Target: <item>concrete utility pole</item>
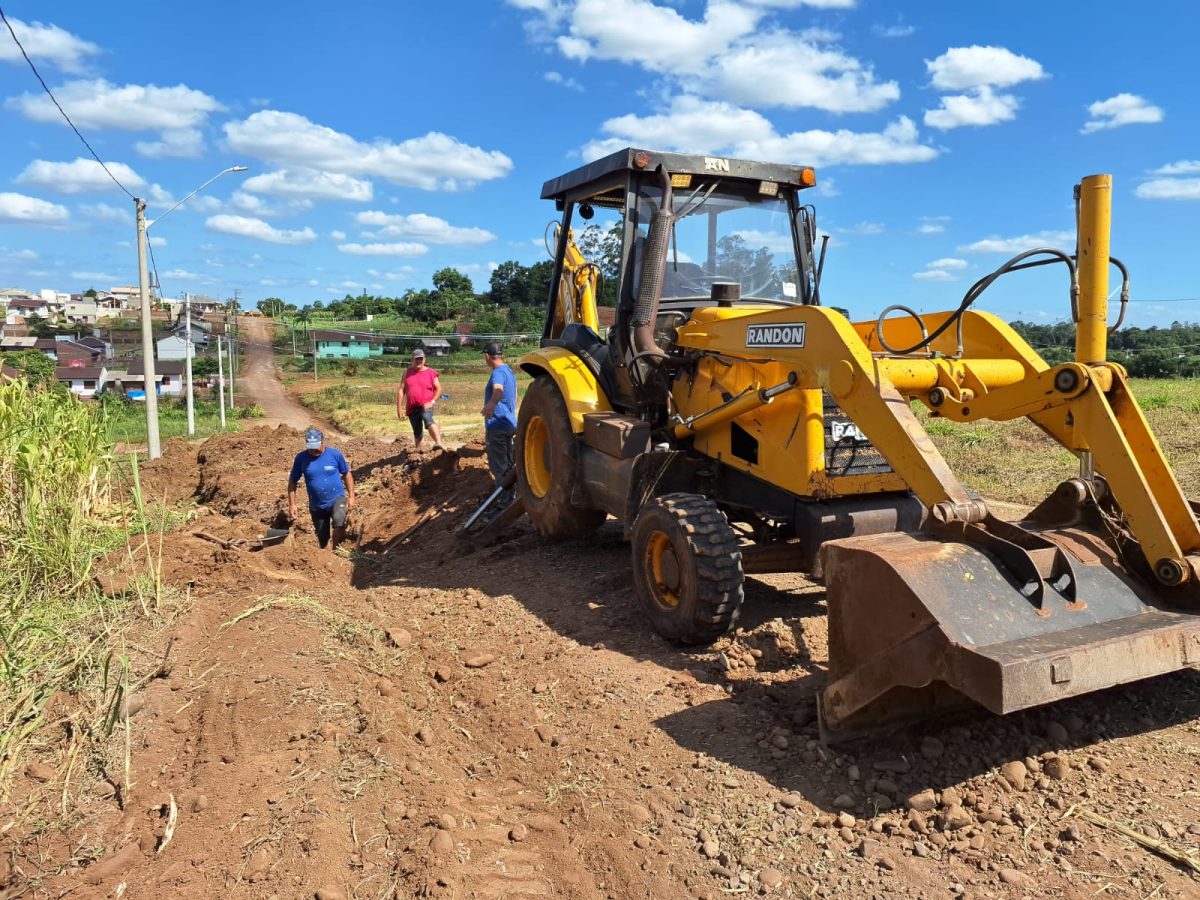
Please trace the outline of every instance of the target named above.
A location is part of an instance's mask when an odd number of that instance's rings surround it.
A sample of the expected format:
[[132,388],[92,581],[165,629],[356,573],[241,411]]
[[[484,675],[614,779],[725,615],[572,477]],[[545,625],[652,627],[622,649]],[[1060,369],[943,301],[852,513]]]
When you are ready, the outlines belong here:
[[317,351],[317,342],[314,337],[312,341],[314,366],[314,381],[318,380]]
[[229,408],[232,415],[234,407],[234,392],[233,369],[235,353],[234,346],[235,342],[233,338],[227,337],[226,342],[226,346],[229,357],[229,369],[230,373],[229,388]]
[[183,297],[185,306],[186,338],[185,350],[186,364],[186,388],[187,430],[189,437],[193,437],[195,433],[192,362],[193,350],[191,323],[191,301],[190,294],[185,293]]
[[161,454],[158,414],[154,338],[146,256],[147,228],[145,213],[146,203],[141,199],[135,197],[137,249],[141,314],[145,406],[146,410],[148,458],[152,460],[160,458]]
[[[139,282],[142,317],[142,337],[144,368],[144,387],[147,421],[147,437],[148,455],[150,459],[158,459],[161,455],[157,399],[157,386],[154,348],[152,314],[150,306],[146,257],[147,231],[149,225],[157,223],[213,182],[225,174],[246,172],[247,166],[233,166],[222,171],[180,200],[149,224],[145,218],[146,201],[135,197]],[[188,360],[189,372],[189,434],[193,434],[193,428],[190,385],[190,350],[184,353]]]
[[223,431],[226,426],[224,374],[222,336],[218,335],[217,339],[218,347],[218,391],[220,411],[220,425]]

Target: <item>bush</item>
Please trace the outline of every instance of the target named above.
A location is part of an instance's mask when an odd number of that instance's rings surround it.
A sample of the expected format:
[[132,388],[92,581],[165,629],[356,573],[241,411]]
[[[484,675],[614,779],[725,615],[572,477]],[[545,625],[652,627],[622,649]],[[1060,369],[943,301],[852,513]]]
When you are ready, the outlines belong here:
[[254,404],[246,406],[236,407],[234,411],[237,418],[245,419],[250,418],[262,418],[266,415],[265,410],[259,405]]

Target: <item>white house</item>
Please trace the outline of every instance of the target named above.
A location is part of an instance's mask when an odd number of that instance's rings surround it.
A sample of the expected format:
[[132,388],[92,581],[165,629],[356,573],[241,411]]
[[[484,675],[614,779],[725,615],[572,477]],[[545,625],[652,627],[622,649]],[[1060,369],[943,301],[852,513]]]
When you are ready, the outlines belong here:
[[[155,372],[159,395],[181,395],[183,391],[184,371],[185,363],[181,361],[160,359],[155,361]],[[130,361],[127,372],[128,377],[144,383],[144,366],[141,358]]]
[[48,304],[43,299],[21,298],[14,298],[9,301],[6,312],[5,323],[9,325],[18,324],[18,320],[25,321],[34,316],[44,319],[50,319],[50,310]]
[[[157,341],[157,359],[162,360],[186,360],[189,342],[182,334],[172,334]],[[195,345],[192,343],[192,355],[195,359],[196,352]]]
[[59,381],[66,385],[71,392],[82,398],[88,398],[92,397],[105,386],[108,374],[105,367],[81,366],[58,366],[56,370],[56,376]]
[[96,302],[90,298],[80,300],[69,300],[63,304],[63,312],[68,322],[88,324],[94,324],[98,318],[98,310]]

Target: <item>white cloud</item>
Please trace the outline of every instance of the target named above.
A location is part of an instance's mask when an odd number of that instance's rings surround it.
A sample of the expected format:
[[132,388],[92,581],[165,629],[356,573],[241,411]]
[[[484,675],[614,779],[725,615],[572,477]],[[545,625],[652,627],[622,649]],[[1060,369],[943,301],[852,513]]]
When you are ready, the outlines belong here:
[[1020,101],[1012,94],[995,94],[990,87],[983,86],[968,94],[951,95],[940,97],[941,106],[937,109],[924,111],[924,123],[928,126],[943,130],[964,126],[987,126],[1014,119]]
[[18,193],[0,192],[0,221],[34,225],[60,225],[69,220],[69,212],[64,206]]
[[844,129],[834,132],[817,129],[761,140],[742,141],[735,145],[734,151],[738,156],[785,161],[817,166],[845,165],[864,165],[925,162],[933,159],[940,153],[936,148],[920,143],[917,128],[909,118],[902,116],[878,132],[854,132]]
[[316,279],[310,279],[307,283],[310,287],[315,287],[319,285],[319,281]]
[[950,48],[935,60],[925,60],[933,87],[943,91],[962,91],[966,93],[941,96],[939,108],[925,111],[924,122],[928,126],[944,130],[965,126],[986,126],[1012,120],[1020,104],[1019,99],[1011,94],[997,93],[992,88],[1008,87],[1026,81],[1047,77],[1040,63],[1000,47],[974,45],[969,47]]
[[882,224],[868,221],[863,221],[852,227],[838,229],[841,233],[868,236],[881,234],[886,231],[886,227]]
[[1128,93],[1121,93],[1105,100],[1095,102],[1089,105],[1088,110],[1091,119],[1084,124],[1081,133],[1088,134],[1105,129],[1120,127],[1131,124],[1151,124],[1161,122],[1165,116],[1161,108],[1152,104],[1140,96]]
[[[32,60],[49,62],[65,72],[74,74],[84,71],[91,56],[101,53],[99,47],[55,25],[38,22],[27,22],[10,17],[9,21],[17,37]],[[7,62],[25,64],[20,52],[15,43],[5,40],[0,42],[0,60]]]
[[926,269],[952,270],[960,270],[968,267],[968,262],[962,259],[950,257],[935,259],[928,263]]
[[151,247],[163,247],[167,245],[167,239],[162,237],[154,236],[148,236],[148,242]]
[[[102,79],[72,81],[55,88],[55,95],[77,126],[85,130],[113,129],[131,131],[161,131],[161,140],[157,142],[140,142],[135,146],[139,153],[148,157],[197,156],[203,151],[203,139],[198,129],[211,113],[221,111],[225,108],[209,95],[181,84],[166,88],[153,85],[114,85]],[[26,92],[18,97],[8,98],[6,108],[16,109],[27,118],[40,122],[64,124],[60,114],[45,94]]]
[[946,222],[950,221],[950,216],[924,216],[919,218],[919,223],[916,230],[918,234],[927,235],[944,233],[946,230]]
[[916,30],[915,26],[911,25],[898,24],[889,26],[885,26],[878,24],[872,25],[872,31],[876,36],[886,38],[901,38],[911,36]]
[[34,251],[29,249],[25,249],[16,251],[8,251],[0,247],[0,256],[12,260],[26,262],[38,259],[39,255]]
[[912,274],[913,279],[932,282],[951,282],[956,280],[954,276],[947,271],[940,269],[932,269]]
[[842,128],[835,132],[817,129],[783,135],[778,134],[771,122],[759,113],[720,101],[707,101],[685,94],[670,101],[666,112],[645,116],[627,115],[607,120],[601,127],[607,137],[590,142],[581,149],[584,159],[594,159],[631,144],[695,152],[729,151],[738,156],[810,165],[865,164],[927,161],[939,155],[935,148],[919,143],[916,126],[907,117],[901,117],[880,132],[853,132]]
[[932,61],[926,59],[926,66],[932,78],[932,86],[943,91],[966,90],[988,86],[995,87],[1007,87],[1024,81],[1041,79],[1047,76],[1041,64],[1030,58],[1018,55],[1002,47],[972,45],[968,47],[951,48]]
[[400,266],[394,271],[382,271],[374,269],[368,269],[367,273],[373,277],[390,281],[404,281],[409,279],[416,271],[415,267],[411,266]]
[[1072,231],[1043,231],[1038,233],[1008,238],[992,237],[959,247],[960,251],[971,253],[1004,253],[1013,255],[1033,248],[1064,246],[1073,245],[1076,236]]
[[225,123],[224,128],[228,146],[234,151],[254,156],[280,166],[305,168],[351,175],[378,176],[394,184],[430,190],[452,190],[471,186],[480,181],[502,177],[512,170],[512,161],[505,154],[467,145],[450,136],[436,132],[396,143],[380,138],[368,143],[311,121],[297,114],[264,109],[240,121]]
[[564,56],[575,61],[604,60],[623,62],[664,78],[673,89],[749,106],[812,107],[834,112],[875,111],[898,99],[901,91],[894,81],[879,82],[870,66],[829,44],[838,36],[824,27],[791,32],[769,18],[769,8],[793,8],[803,5],[842,9],[852,4],[847,0],[749,0],[745,2],[709,0],[700,19],[689,18],[674,7],[643,0],[578,0],[572,5],[557,3],[523,7],[537,11],[541,20],[534,39],[555,35],[555,45]]
[[[794,253],[791,233],[767,232],[759,230],[746,229],[733,232],[733,234],[740,237],[749,245],[755,248],[764,247],[773,253],[786,254]],[[682,254],[680,254],[681,261],[685,261]]]
[[1200,200],[1200,178],[1165,178],[1148,181],[1138,186],[1135,193],[1138,197],[1146,199],[1193,200]]
[[543,74],[544,80],[550,83],[559,85],[573,91],[580,92],[584,91],[583,85],[573,77],[565,76],[556,71],[548,71]]
[[79,207],[80,212],[94,219],[120,222],[132,224],[133,220],[133,212],[130,208],[118,207],[103,203],[84,204]]
[[87,271],[70,272],[70,278],[80,281],[96,282],[114,284],[119,282],[125,280],[125,277],[101,272]]
[[[119,189],[98,161],[81,157],[71,162],[54,162],[43,160],[33,160],[15,179],[17,183],[31,185],[64,194],[94,193]],[[145,180],[127,165],[117,162],[106,162],[109,172],[128,188],[132,190],[145,186]]]
[[361,225],[379,229],[368,236],[375,238],[403,237],[416,239],[427,243],[456,245],[479,245],[492,241],[496,235],[479,227],[455,227],[440,218],[420,213],[405,215],[393,215],[374,210],[357,213],[355,221]]
[[338,244],[338,250],[346,254],[364,256],[417,256],[425,254],[429,250],[426,245],[414,242],[373,243],[366,244],[352,243]]
[[334,230],[329,233],[330,238],[336,241],[345,241],[347,237],[346,232],[339,230]]
[[277,229],[261,219],[237,215],[221,214],[206,219],[206,227],[210,230],[233,235],[252,238],[278,244],[302,244],[311,242],[316,239],[316,234],[309,226],[299,230],[285,230]]
[[1193,175],[1200,175],[1200,160],[1180,160],[1178,162],[1166,165],[1155,170],[1151,174],[1162,176]]
[[140,155],[150,158],[179,157],[190,158],[202,156],[204,145],[202,133],[198,129],[187,128],[164,131],[159,142],[135,142],[135,148]]
[[181,268],[174,268],[163,273],[163,277],[175,280],[200,281],[211,281],[208,277],[201,274],[191,272]]
[[877,82],[871,68],[835,49],[817,46],[815,42],[783,32],[771,32],[721,54],[695,78],[694,86],[703,92],[712,92],[733,102],[752,106],[811,107],[834,112],[867,112],[881,109],[899,98],[900,90],[895,81]]
[[301,168],[297,169],[283,169],[250,177],[244,183],[245,190],[289,198],[322,199],[367,202],[373,198],[373,184],[369,181],[341,173]]

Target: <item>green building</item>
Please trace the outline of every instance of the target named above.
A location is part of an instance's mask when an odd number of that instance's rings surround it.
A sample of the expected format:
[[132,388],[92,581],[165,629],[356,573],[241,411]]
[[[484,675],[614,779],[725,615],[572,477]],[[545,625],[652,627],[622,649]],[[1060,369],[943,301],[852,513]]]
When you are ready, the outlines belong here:
[[384,342],[382,336],[358,332],[347,332],[328,330],[312,330],[311,335],[317,358],[344,358],[363,359],[382,355]]

